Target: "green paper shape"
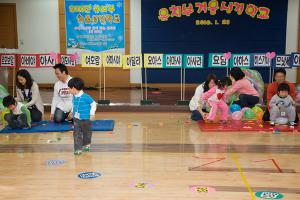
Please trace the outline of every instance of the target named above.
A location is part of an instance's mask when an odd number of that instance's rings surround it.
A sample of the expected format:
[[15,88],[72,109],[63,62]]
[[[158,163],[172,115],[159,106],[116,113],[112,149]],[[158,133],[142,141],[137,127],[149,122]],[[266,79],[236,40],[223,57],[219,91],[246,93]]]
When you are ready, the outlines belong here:
[[281,199],[285,196],[281,194],[276,192],[268,191],[258,191],[260,192],[256,192],[255,195],[260,198],[267,199]]

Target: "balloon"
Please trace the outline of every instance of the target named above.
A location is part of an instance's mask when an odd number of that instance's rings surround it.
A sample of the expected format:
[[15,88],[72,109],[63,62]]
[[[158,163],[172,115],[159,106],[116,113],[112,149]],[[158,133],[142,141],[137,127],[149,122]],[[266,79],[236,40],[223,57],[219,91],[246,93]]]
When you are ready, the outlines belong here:
[[242,108],[241,112],[244,113],[245,113],[246,110],[251,109],[249,107],[246,107]]
[[252,109],[256,116],[259,114],[263,114],[263,111],[260,107],[256,106],[252,108]]
[[4,110],[3,101],[2,97],[1,99],[0,97],[0,111],[3,110]]
[[232,114],[232,119],[235,120],[241,120],[242,116],[243,118],[243,113],[241,111],[237,111],[233,113]]
[[241,109],[241,107],[240,106],[236,104],[232,104],[229,109],[230,109],[230,112],[233,113],[237,111],[240,111]]
[[251,83],[257,91],[259,94],[260,99],[260,103],[263,103],[264,87],[264,83],[261,74],[256,70],[246,69],[242,69],[242,70],[245,74],[246,77]]
[[252,109],[255,113],[262,112],[264,111],[259,107],[257,106],[253,107]]
[[211,108],[212,107],[206,107],[205,111],[206,110],[208,112],[210,112]]
[[287,124],[288,123],[288,119],[284,117],[280,117],[276,119],[276,124],[283,125]]
[[260,112],[256,114],[256,120],[261,121],[263,117],[263,112]]
[[7,123],[5,119],[4,121],[4,117],[5,115],[10,113],[10,110],[5,108],[5,109],[0,112],[1,114],[1,119],[3,123],[4,127]]
[[296,95],[296,101],[299,102],[300,102],[300,91],[298,91]]
[[245,117],[250,120],[253,119],[255,119],[255,114],[252,109],[247,109],[244,113]]
[[6,89],[5,87],[0,84],[0,98],[3,98],[9,95],[9,94]]

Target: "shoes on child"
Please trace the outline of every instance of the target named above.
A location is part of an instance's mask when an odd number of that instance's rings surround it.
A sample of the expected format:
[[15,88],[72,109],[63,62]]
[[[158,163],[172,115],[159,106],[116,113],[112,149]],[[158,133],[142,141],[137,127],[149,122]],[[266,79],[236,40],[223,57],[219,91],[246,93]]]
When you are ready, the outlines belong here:
[[85,145],[87,146],[83,146],[83,152],[90,152],[91,150],[91,149],[90,145]]
[[84,152],[90,152],[91,150],[91,149],[90,145],[86,145],[85,147],[84,145],[82,150],[76,150],[74,151],[74,155],[80,155]]
[[296,122],[289,122],[289,124],[290,128],[294,128],[296,124],[294,123]]
[[274,121],[270,121],[270,126],[275,126],[275,122]]
[[76,150],[75,152],[74,150],[74,155],[81,155],[82,154],[82,150]]

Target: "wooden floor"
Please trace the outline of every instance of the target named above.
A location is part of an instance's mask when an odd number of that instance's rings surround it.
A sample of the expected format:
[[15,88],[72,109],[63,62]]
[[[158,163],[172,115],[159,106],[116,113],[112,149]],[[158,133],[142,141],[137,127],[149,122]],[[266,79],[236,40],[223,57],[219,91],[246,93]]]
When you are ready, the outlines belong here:
[[[190,199],[223,200],[246,200],[261,199],[255,196],[256,191],[271,191],[283,194],[286,200],[300,200],[300,133],[283,133],[279,134],[267,133],[227,133],[223,132],[213,133],[200,132],[197,124],[188,120],[190,113],[102,113],[97,115],[97,119],[112,119],[116,121],[114,131],[104,133],[94,132],[92,152],[77,157],[73,156],[73,140],[71,132],[63,133],[46,133],[0,135],[0,199],[45,200],[141,200],[145,199],[154,200],[179,200]],[[98,172],[102,175],[98,178],[84,180],[77,177],[80,172]],[[60,160],[66,162],[59,165],[45,164],[51,160]],[[194,188],[206,188],[209,187],[209,193],[203,192],[196,192]],[[135,187],[139,183],[147,183],[145,188]]]

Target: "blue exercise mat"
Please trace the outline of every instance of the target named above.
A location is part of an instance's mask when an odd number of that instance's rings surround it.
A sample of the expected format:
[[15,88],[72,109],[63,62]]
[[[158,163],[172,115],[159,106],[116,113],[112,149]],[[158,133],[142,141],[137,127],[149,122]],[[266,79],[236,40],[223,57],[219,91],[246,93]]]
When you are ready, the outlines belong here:
[[[73,129],[73,123],[69,122],[59,123],[59,124],[49,121],[40,121],[42,122],[32,123],[32,127],[29,129],[11,129],[11,128],[7,126],[3,129],[0,132],[1,133],[27,133],[46,132],[63,132],[72,131]],[[112,131],[114,128],[114,120],[96,120],[92,122],[92,130],[95,131]]]

